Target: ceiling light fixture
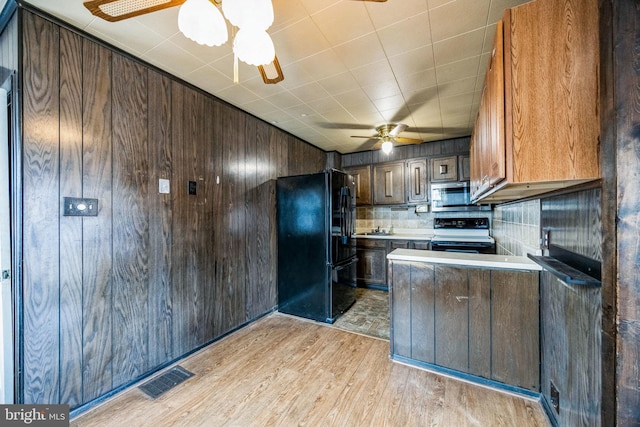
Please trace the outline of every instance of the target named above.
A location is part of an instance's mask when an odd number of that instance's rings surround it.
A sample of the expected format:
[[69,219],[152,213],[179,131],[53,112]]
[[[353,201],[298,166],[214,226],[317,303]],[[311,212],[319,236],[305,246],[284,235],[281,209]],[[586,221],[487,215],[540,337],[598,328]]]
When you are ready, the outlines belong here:
[[380,148],[382,148],[382,152],[385,154],[389,154],[393,148],[393,141],[392,143],[390,139],[385,139]]
[[188,38],[201,45],[214,46],[219,46],[223,44],[228,40],[228,36],[226,24],[222,15],[216,6],[208,0],[188,0],[179,8],[178,23],[179,30]]

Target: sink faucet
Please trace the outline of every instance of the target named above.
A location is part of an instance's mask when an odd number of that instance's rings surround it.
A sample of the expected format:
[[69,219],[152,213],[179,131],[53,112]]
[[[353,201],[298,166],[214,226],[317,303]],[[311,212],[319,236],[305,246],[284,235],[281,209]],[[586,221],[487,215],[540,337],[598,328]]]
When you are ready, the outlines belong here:
[[380,230],[380,226],[378,226],[376,230],[376,232],[378,232],[379,234]]

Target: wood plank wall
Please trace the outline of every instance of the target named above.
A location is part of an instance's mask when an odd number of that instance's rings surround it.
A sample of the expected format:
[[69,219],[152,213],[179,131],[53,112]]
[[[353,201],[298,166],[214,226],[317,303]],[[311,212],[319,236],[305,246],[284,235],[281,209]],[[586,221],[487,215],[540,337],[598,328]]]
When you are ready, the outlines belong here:
[[[249,115],[126,56],[21,8],[23,44],[24,226],[23,280],[24,340],[24,403],[67,403],[74,409],[130,382],[276,307],[275,178],[282,175],[316,172],[325,167],[326,153]],[[98,217],[63,217],[61,204],[65,196],[98,198]],[[170,179],[171,194],[158,194],[158,178]],[[188,195],[188,181],[197,183],[197,195]]]
[[[601,18],[600,30],[602,47],[607,56],[603,59],[602,102],[603,111],[602,128],[602,149],[605,154],[603,171],[605,175],[604,207],[608,210],[604,226],[609,240],[604,243],[608,253],[602,270],[607,274],[609,288],[602,291],[605,302],[603,317],[604,327],[603,344],[613,340],[605,360],[607,369],[615,364],[615,397],[607,400],[607,412],[615,405],[615,422],[618,426],[639,426],[640,421],[640,276],[637,271],[640,260],[640,248],[638,241],[640,234],[640,182],[638,178],[640,167],[640,107],[638,101],[640,93],[640,4],[636,1],[622,1],[600,0]],[[611,368],[605,381],[606,391],[613,394],[608,385],[611,381]]]

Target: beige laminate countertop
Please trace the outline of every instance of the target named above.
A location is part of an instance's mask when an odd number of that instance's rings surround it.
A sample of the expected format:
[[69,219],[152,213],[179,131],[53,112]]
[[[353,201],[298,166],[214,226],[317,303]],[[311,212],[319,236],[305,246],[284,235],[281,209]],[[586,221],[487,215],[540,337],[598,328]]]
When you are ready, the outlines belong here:
[[528,258],[519,256],[508,256],[502,255],[448,252],[408,249],[397,249],[386,255],[389,260],[420,262],[454,265],[519,270],[526,270],[541,271],[542,267]]

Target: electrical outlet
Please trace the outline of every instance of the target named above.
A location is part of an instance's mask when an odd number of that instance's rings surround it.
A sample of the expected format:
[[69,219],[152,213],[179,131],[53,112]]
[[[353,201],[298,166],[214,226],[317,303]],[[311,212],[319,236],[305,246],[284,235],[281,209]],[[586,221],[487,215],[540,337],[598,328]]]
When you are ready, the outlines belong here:
[[197,183],[194,181],[189,181],[188,184],[188,194],[191,195],[196,195]]

